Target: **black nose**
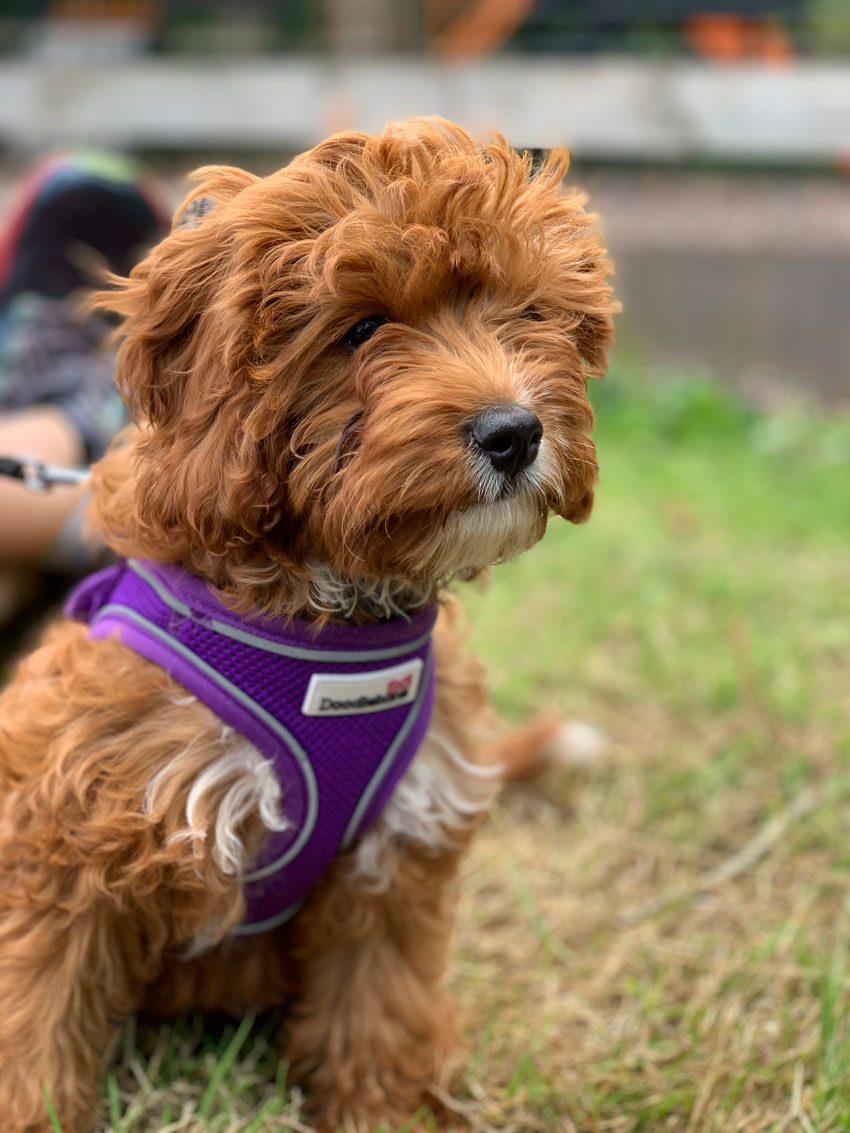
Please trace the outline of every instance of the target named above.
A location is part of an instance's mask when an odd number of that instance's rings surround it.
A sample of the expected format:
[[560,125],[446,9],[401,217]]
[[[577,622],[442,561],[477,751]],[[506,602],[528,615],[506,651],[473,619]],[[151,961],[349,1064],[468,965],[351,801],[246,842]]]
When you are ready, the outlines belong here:
[[472,443],[487,455],[494,468],[509,475],[514,475],[531,465],[536,458],[543,433],[542,424],[535,414],[520,405],[503,405],[486,408],[471,422],[470,433]]

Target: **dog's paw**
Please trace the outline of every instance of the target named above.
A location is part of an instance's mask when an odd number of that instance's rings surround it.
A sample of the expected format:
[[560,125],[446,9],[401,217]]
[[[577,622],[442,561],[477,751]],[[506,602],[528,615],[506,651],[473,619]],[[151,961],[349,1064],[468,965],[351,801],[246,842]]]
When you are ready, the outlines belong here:
[[529,781],[537,778],[551,769],[585,769],[599,761],[606,745],[605,735],[594,726],[578,721],[567,721],[554,717],[542,717],[528,724],[508,730],[494,744],[491,750],[492,760],[501,765],[506,782]]
[[560,767],[583,769],[597,764],[603,756],[607,745],[607,739],[604,733],[593,725],[580,721],[563,721],[542,746],[541,757],[545,765]]

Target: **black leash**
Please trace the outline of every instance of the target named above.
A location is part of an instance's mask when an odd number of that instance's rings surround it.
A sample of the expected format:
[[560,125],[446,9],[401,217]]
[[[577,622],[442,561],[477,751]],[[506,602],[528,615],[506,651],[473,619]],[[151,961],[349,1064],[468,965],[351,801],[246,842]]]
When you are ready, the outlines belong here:
[[37,492],[43,492],[56,485],[79,485],[89,479],[91,472],[87,469],[68,469],[52,467],[38,460],[32,459],[0,456],[0,475],[18,480],[31,490]]

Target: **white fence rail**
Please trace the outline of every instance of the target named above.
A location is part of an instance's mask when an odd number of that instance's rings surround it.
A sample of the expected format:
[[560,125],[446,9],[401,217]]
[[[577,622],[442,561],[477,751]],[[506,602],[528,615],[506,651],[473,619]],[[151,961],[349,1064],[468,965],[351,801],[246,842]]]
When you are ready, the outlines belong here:
[[783,68],[752,64],[724,67],[692,60],[651,60],[628,57],[507,57],[475,65],[448,67],[420,58],[385,57],[342,62],[324,58],[284,56],[201,61],[182,58],[143,58],[96,64],[31,59],[0,61],[0,144],[28,150],[62,143],[184,149],[219,147],[300,149],[337,128],[380,129],[387,120],[420,114],[439,114],[460,122],[478,134],[500,130],[515,144],[525,146],[569,145],[578,157],[677,160],[691,158],[828,163],[850,161],[850,63],[806,60]]

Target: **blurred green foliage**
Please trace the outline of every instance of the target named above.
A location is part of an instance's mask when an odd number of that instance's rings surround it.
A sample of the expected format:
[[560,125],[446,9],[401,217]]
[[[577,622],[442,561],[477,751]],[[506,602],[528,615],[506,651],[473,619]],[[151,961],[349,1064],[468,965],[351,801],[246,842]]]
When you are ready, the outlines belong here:
[[500,703],[507,714],[521,716],[542,703],[593,721],[609,714],[611,698],[624,704],[657,701],[673,713],[733,709],[742,695],[739,651],[749,652],[768,699],[779,696],[783,712],[810,714],[827,684],[816,676],[838,644],[850,649],[850,418],[806,403],[761,410],[732,391],[698,376],[658,382],[617,364],[603,383],[592,383],[600,473],[593,516],[579,529],[552,517],[544,541],[518,559],[495,569],[489,592],[468,594],[475,646],[487,658]]
[[850,53],[850,3],[846,0],[808,0],[807,19],[809,46],[814,53],[828,55],[844,55]]

